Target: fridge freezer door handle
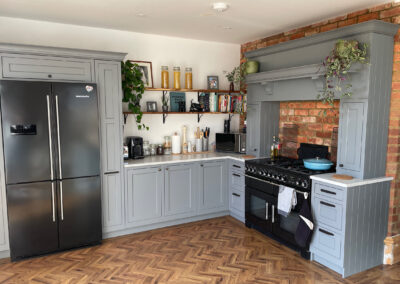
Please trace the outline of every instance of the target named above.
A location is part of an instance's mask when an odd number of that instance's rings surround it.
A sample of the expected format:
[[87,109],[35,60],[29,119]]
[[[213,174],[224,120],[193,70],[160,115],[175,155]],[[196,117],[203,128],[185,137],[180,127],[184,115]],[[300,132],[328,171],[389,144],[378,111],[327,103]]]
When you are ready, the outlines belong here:
[[47,107],[48,123],[49,141],[49,148],[50,162],[51,180],[55,179],[54,178],[53,166],[53,162],[52,143],[52,138],[51,123],[50,104],[50,96],[48,95],[46,96],[47,102]]
[[59,178],[62,179],[62,173],[61,152],[60,139],[60,135],[59,118],[59,110],[58,99],[58,95],[55,96],[56,103],[56,107],[57,125],[57,133],[58,147],[58,151],[59,169]]
[[52,214],[53,222],[56,222],[55,215],[55,197],[54,186],[54,182],[51,182],[52,192]]
[[61,220],[64,220],[63,200],[63,192],[62,181],[60,181],[60,206],[61,216]]

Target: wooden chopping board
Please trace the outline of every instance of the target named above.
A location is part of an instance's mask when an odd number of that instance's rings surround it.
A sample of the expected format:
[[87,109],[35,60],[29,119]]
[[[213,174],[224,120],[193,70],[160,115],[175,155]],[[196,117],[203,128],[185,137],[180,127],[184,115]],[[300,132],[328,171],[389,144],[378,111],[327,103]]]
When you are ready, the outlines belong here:
[[331,176],[335,179],[344,180],[352,180],[353,178],[352,176],[340,174],[334,174]]

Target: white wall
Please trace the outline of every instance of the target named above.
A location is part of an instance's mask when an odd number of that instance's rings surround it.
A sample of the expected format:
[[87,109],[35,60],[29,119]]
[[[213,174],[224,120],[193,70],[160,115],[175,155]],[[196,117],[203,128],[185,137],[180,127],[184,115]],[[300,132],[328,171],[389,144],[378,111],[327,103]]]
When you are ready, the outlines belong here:
[[[160,69],[162,65],[168,65],[170,70],[170,86],[172,86],[172,66],[180,66],[182,75],[185,67],[193,67],[193,88],[206,88],[206,81],[207,75],[218,75],[221,89],[228,89],[228,83],[223,73],[224,70],[230,71],[240,63],[240,45],[186,39],[106,29],[21,19],[0,17],[0,41],[6,43],[28,44],[61,47],[88,49],[121,52],[128,52],[127,59],[149,61],[153,62],[153,74],[155,87],[160,87]],[[205,115],[198,124],[196,115],[169,115],[163,125],[161,115],[144,115],[143,122],[150,127],[150,131],[138,131],[132,116],[129,116],[125,129],[125,136],[132,135],[141,135],[152,143],[162,142],[165,135],[171,135],[175,131],[180,131],[183,125],[187,125],[191,134],[194,128],[209,126],[212,134],[223,130],[223,121],[229,115]],[[142,107],[146,105],[145,102],[149,100],[158,100],[158,107],[161,108],[161,92],[146,92],[142,101]],[[238,130],[239,124],[239,118],[236,114],[232,121],[232,130]],[[187,103],[192,98],[197,98],[195,93],[188,94]],[[180,84],[184,84],[183,76]],[[214,135],[211,135],[211,140],[214,140]]]

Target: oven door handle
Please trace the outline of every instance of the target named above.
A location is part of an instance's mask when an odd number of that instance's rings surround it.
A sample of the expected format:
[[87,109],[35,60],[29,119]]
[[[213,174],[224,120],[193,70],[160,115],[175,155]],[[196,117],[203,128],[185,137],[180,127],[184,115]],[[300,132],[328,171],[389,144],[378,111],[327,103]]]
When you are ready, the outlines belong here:
[[281,185],[272,182],[261,179],[245,174],[245,177],[248,177],[262,182],[278,186],[279,186]]
[[276,222],[275,221],[275,205],[272,205],[272,223]]
[[269,206],[268,202],[266,202],[266,220],[268,220],[268,206]]

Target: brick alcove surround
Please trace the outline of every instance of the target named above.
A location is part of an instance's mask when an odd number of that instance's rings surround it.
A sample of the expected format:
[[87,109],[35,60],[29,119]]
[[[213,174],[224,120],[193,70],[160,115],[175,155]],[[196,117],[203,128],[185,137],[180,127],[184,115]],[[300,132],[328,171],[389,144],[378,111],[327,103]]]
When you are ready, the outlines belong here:
[[[400,262],[400,31],[395,37],[391,101],[390,109],[389,130],[386,171],[386,175],[394,178],[391,185],[390,198],[388,232],[388,236],[385,241],[385,263],[389,264]],[[241,45],[241,62],[244,62],[244,52],[250,51],[274,45],[283,42],[292,40],[374,19],[400,24],[400,3],[387,3],[354,12],[324,21],[295,29],[246,43]],[[300,102],[281,102],[280,125],[280,136],[286,144],[291,139],[285,139],[285,134],[282,128],[286,126],[299,125],[299,138],[291,146],[292,148],[297,147],[297,144],[303,141],[313,143],[323,144],[335,147],[335,137],[329,137],[328,128],[333,130],[338,123],[338,107],[336,106],[332,117],[329,122],[325,122],[322,114],[317,114],[316,111],[321,105],[317,102],[312,102],[308,101],[307,103],[312,103],[311,107],[299,104],[298,105],[292,104]],[[288,156],[294,153],[289,149]],[[288,103],[292,103],[291,107]],[[318,130],[309,128],[317,128]],[[333,147],[332,151],[336,151]]]

